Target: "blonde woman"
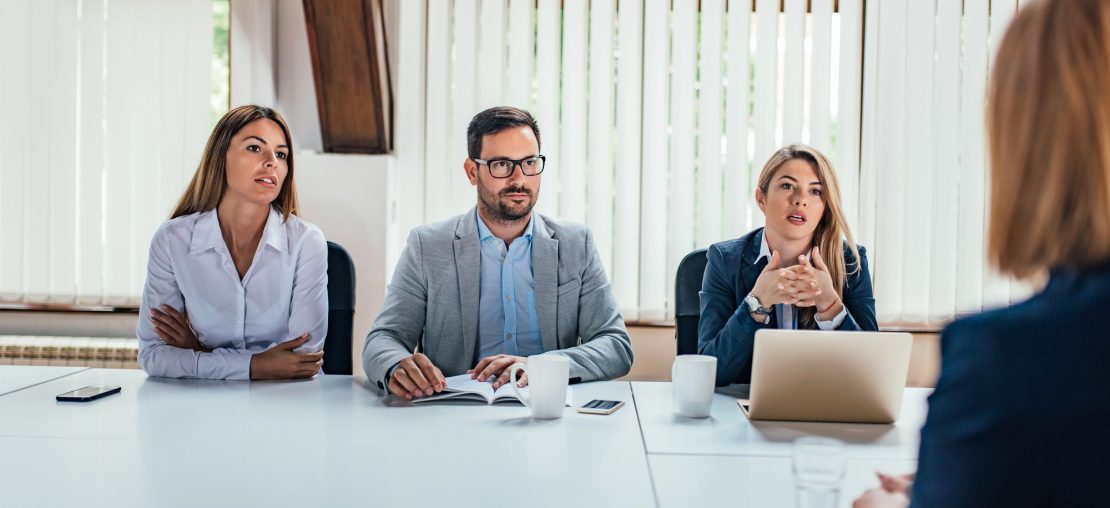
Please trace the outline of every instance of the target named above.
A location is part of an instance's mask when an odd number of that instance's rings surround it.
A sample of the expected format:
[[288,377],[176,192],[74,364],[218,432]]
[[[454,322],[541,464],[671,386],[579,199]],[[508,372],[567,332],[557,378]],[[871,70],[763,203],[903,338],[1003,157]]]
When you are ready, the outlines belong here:
[[761,328],[802,328],[828,330],[877,330],[874,301],[865,250],[854,243],[842,210],[838,183],[832,165],[820,151],[804,145],[789,145],[773,154],[762,169],[754,197],[765,217],[765,225],[738,238],[714,244],[707,251],[708,260],[700,293],[699,353],[717,357],[717,384],[750,383],[754,334]]
[[327,329],[327,247],[322,231],[298,217],[292,148],[288,128],[279,113],[260,106],[242,106],[229,111],[215,126],[195,174],[168,221],[159,228],[152,241],[137,333],[140,342],[139,365],[151,376],[182,378],[230,379],[286,379],[312,377],[322,367],[322,348]]
[[1110,473],[1106,458],[1110,448],[1110,339],[1106,314],[1110,306],[1110,3],[1103,0],[1043,0],[1028,4],[1015,16],[998,49],[988,90],[987,125],[991,186],[987,258],[1002,272],[1021,279],[1048,279],[1045,287],[1031,298],[1010,307],[960,319],[947,326],[941,338],[941,371],[922,430],[917,477],[880,476],[882,485],[857,500],[854,507],[902,506],[927,507],[1084,507],[1109,505],[1103,486]]

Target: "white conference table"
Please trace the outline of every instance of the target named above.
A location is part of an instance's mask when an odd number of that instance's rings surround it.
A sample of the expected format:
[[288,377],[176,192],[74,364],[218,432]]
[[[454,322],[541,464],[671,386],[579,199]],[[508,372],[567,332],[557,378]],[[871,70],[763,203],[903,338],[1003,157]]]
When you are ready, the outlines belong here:
[[926,399],[933,390],[922,388],[905,388],[900,416],[894,425],[813,423],[807,422],[750,422],[736,404],[737,398],[747,398],[747,385],[735,385],[717,390],[713,399],[710,417],[702,419],[680,417],[673,412],[671,383],[633,382],[632,389],[635,397],[646,450],[650,454],[791,456],[793,439],[809,435],[837,438],[845,443],[845,456],[850,458],[899,459],[915,460],[918,452],[919,433],[924,421],[927,407]]
[[82,371],[88,369],[87,367],[47,366],[0,365],[0,396]]
[[[609,416],[581,415],[568,408],[563,420],[532,420],[526,407],[439,403],[416,406],[379,395],[361,378],[326,376],[299,382],[235,382],[155,379],[137,370],[89,369],[0,396],[0,504],[14,506],[352,506],[484,506],[514,504],[526,506],[791,506],[795,498],[788,441],[780,443],[743,430],[736,419],[746,421],[729,395],[717,395],[711,425],[722,425],[717,431],[689,433],[688,422],[672,422],[674,437],[667,437],[660,412],[669,410],[670,383],[595,382],[576,385],[572,392],[575,406],[596,398],[626,401],[626,407]],[[873,470],[908,471],[915,467],[912,456],[882,461],[883,454],[852,453],[849,458],[841,505],[875,485]],[[120,385],[123,392],[90,403],[59,403],[54,395],[88,385]],[[807,424],[819,426],[812,434],[827,435],[843,424]],[[725,453],[704,450],[706,440],[715,436]],[[849,443],[849,449],[887,446],[881,441]],[[744,448],[740,439],[754,440],[755,446]],[[792,428],[784,436],[808,432]]]

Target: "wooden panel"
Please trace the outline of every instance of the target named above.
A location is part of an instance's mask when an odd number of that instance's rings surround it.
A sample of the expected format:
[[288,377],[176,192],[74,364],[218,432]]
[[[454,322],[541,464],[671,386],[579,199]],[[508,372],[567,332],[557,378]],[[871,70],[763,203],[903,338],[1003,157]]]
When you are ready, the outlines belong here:
[[380,0],[303,0],[308,38],[315,82],[322,137],[325,151],[343,153],[387,153],[390,148],[391,116],[391,96]]

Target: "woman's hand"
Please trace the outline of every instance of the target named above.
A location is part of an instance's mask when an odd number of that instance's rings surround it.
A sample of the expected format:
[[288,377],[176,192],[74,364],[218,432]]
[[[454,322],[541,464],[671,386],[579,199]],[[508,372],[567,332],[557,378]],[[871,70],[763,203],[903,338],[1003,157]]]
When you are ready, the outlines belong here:
[[151,318],[154,323],[156,332],[160,338],[170,346],[204,352],[210,352],[211,349],[204,347],[199,341],[191,326],[186,313],[179,312],[169,305],[162,305],[161,308],[151,308]]
[[277,379],[295,379],[310,378],[320,370],[323,362],[323,351],[305,353],[295,352],[294,349],[303,345],[309,341],[310,337],[307,333],[297,338],[279,344],[263,352],[252,355],[250,365],[250,380]]
[[832,311],[830,318],[840,311],[837,305],[839,296],[835,288],[827,266],[821,256],[819,247],[814,246],[809,257],[799,255],[799,264],[790,268],[790,285],[787,290],[795,299],[794,305],[801,307],[815,307],[819,310]]
[[790,281],[795,277],[789,269],[781,269],[779,252],[775,250],[766,266],[754,284],[751,293],[759,302],[761,306],[768,308],[780,303],[789,303],[792,297],[789,291]]

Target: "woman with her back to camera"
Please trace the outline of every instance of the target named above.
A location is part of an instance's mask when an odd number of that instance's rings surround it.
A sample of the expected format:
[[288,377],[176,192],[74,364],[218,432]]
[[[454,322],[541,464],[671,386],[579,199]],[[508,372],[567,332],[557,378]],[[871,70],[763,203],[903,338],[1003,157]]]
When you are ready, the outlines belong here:
[[322,364],[322,348],[327,330],[327,246],[321,230],[298,217],[292,146],[288,128],[281,116],[270,108],[242,105],[221,117],[208,140],[197,171],[168,221],[161,226],[152,239],[137,331],[140,346],[139,364],[149,375],[161,377],[249,380],[306,378],[317,374]]
[[707,264],[700,293],[699,354],[717,356],[717,384],[750,383],[755,332],[763,328],[796,328],[830,330],[877,330],[874,300],[865,250],[854,243],[840,204],[839,185],[831,163],[820,151],[804,145],[789,145],[775,152],[766,163],[759,176],[755,198],[765,217],[765,227],[756,229],[739,238],[714,244],[707,251]]

